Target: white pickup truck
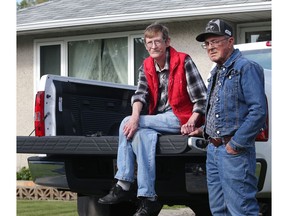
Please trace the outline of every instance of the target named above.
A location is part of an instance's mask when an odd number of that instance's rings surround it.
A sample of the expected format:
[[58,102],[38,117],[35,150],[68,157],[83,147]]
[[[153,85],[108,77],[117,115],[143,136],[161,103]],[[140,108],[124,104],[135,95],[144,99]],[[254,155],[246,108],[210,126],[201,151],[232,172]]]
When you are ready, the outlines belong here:
[[[106,194],[114,182],[114,176],[116,168],[116,163],[118,139],[118,128],[122,119],[131,113],[130,99],[136,88],[132,86],[66,77],[50,75],[45,75],[41,79],[35,102],[35,136],[17,136],[17,153],[31,153],[40,155],[28,158],[29,168],[35,183],[44,186],[54,187],[60,190],[68,190],[77,193],[78,205],[78,212],[79,216],[90,215],[104,216],[123,215],[128,216],[134,213],[136,206],[133,202],[110,205],[102,205],[97,203],[98,198]],[[211,215],[208,204],[205,167],[207,142],[201,138],[178,135],[164,135],[159,137],[156,157],[157,171],[156,189],[161,203],[169,205],[185,205],[191,208],[198,215]],[[269,112],[267,119],[267,128],[257,139],[256,143],[257,157],[257,171],[259,192],[257,196],[261,207],[261,215],[271,216],[271,125],[269,119],[271,115],[271,43],[260,43],[246,44],[236,46],[242,51],[244,56],[258,62],[265,68],[266,90]]]

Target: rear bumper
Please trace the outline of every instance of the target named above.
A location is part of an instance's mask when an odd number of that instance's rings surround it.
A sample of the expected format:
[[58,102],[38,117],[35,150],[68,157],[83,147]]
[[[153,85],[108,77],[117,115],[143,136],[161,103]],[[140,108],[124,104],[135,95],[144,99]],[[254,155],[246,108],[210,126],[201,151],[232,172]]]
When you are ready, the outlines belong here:
[[[114,177],[116,168],[117,146],[114,142],[112,137],[107,139],[103,137],[102,138],[64,137],[58,137],[58,145],[55,144],[53,137],[48,137],[40,139],[36,137],[32,139],[18,137],[18,153],[27,151],[35,153],[51,152],[49,156],[43,157],[30,157],[28,161],[33,180],[37,185],[47,186],[84,194],[105,194],[111,187],[115,180]],[[169,199],[176,196],[180,199],[187,199],[187,196],[192,196],[196,194],[207,194],[206,175],[206,150],[205,146],[200,139],[186,139],[182,136],[173,136],[173,140],[168,136],[163,139],[157,153],[156,159],[157,173],[156,188],[158,195]],[[257,158],[257,165],[258,188],[259,190],[258,197],[269,197],[270,190],[265,190],[264,184],[267,179],[266,173],[267,169],[267,164],[265,159]],[[75,141],[79,139],[81,140],[76,147]],[[111,151],[108,151],[109,147]]]
[[[28,158],[29,167],[33,180],[36,184],[79,193],[97,195],[107,193],[111,187],[115,182],[114,176],[116,171],[116,156],[105,156],[101,157],[85,156],[80,157],[62,156],[54,156],[39,157],[35,156]],[[162,156],[164,155],[156,157],[157,171],[157,178],[156,182],[157,194],[162,197],[177,197],[181,199],[185,197],[186,200],[190,193],[191,194],[196,194],[207,193],[205,163],[204,158],[197,157],[197,159],[193,158],[193,156],[170,155]]]
[[[30,157],[28,160],[31,173],[36,184],[74,192],[81,194],[92,195],[97,195],[101,196],[106,194],[115,182],[114,176],[115,172],[115,163],[116,157],[104,157],[98,158],[86,156],[79,158],[68,157],[63,159],[59,157],[51,157]],[[196,158],[192,156],[171,155],[169,156],[161,156],[156,158],[157,170],[156,190],[159,197],[167,203],[175,204],[174,202],[181,204],[187,204],[188,200],[192,200],[200,196],[206,197],[208,193],[207,188],[207,184],[205,164],[205,160],[201,157]],[[272,195],[261,190],[263,186],[263,181],[258,181],[259,192],[256,197],[263,198],[270,198]],[[265,179],[265,163],[258,159],[258,165],[261,164],[259,172],[259,179]]]
[[[87,194],[93,194],[106,193],[114,182],[118,143],[118,137],[114,136],[104,137],[63,136],[31,137],[25,137],[17,136],[17,153],[29,153],[44,154],[48,156],[44,157],[30,157],[28,160],[29,166],[34,182],[39,185],[53,187],[59,189],[69,190],[73,192]],[[190,193],[192,190],[191,184],[185,184],[187,177],[185,172],[186,164],[197,163],[204,163],[206,156],[205,150],[202,150],[193,146],[188,146],[188,137],[180,135],[167,135],[159,137],[159,142],[157,146],[157,183],[160,187],[159,196],[161,193],[162,186],[165,194],[164,188],[173,188],[177,185],[181,185],[181,188],[176,187],[174,191],[183,194]],[[190,172],[188,179],[192,176]],[[206,191],[206,188],[199,190]],[[204,178],[202,182],[206,182]]]

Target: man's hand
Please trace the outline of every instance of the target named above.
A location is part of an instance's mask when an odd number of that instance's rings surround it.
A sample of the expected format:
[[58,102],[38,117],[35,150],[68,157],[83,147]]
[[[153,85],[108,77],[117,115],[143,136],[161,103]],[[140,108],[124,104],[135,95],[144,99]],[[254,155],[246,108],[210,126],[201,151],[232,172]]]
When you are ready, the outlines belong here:
[[202,137],[203,135],[203,128],[201,127],[197,128],[196,129],[187,135],[192,136]]
[[189,134],[195,130],[195,125],[196,124],[192,123],[187,122],[187,123],[181,126],[181,134],[183,135],[185,135]]
[[228,142],[225,147],[228,154],[230,154],[235,155],[239,153],[239,152],[234,150],[229,144],[229,142]]
[[131,117],[124,127],[123,130],[124,135],[127,137],[127,140],[133,139],[132,138],[137,130],[138,128],[139,118],[133,118],[131,115]]
[[195,126],[195,125],[200,117],[200,114],[196,112],[193,112],[193,113],[187,122],[181,126],[181,134],[183,135],[187,135],[191,133],[196,129]]
[[143,104],[141,102],[137,101],[133,103],[132,110],[132,114],[130,118],[124,126],[123,128],[123,132],[127,139],[128,140],[132,139],[135,133],[138,129],[139,120],[141,111],[143,107]]

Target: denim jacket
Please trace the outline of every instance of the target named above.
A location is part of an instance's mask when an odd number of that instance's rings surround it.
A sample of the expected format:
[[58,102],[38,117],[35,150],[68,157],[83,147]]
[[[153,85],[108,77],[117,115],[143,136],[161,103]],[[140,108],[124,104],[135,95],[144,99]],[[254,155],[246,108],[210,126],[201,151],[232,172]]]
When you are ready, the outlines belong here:
[[[255,137],[265,125],[267,110],[267,103],[265,93],[265,86],[263,68],[258,64],[243,57],[239,49],[235,49],[231,56],[228,59],[221,67],[219,79],[217,83],[219,86],[219,91],[215,93],[217,98],[215,101],[215,117],[216,133],[218,137],[231,136],[230,144],[233,149],[237,150],[242,148],[253,147],[255,142]],[[211,76],[208,80],[207,98],[206,107],[206,114],[208,110],[208,106],[211,95],[211,89],[214,84],[213,81],[219,66],[216,66],[211,72]],[[209,135],[203,133],[206,137]]]

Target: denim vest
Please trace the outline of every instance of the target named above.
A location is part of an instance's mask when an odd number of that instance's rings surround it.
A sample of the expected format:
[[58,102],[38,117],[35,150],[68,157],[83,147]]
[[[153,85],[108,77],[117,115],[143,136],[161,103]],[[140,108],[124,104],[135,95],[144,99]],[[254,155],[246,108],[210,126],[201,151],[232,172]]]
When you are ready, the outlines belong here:
[[[218,90],[215,94],[215,119],[211,122],[215,123],[215,134],[208,134],[204,133],[205,137],[212,136],[222,137],[227,136],[233,136],[230,143],[233,149],[250,147],[254,146],[256,136],[265,125],[267,110],[267,105],[265,93],[265,86],[263,68],[258,64],[243,57],[241,52],[236,48],[228,59],[221,67],[218,83]],[[211,72],[211,76],[208,80],[207,98],[206,107],[206,114],[209,108],[208,106],[211,99],[211,89],[214,84],[213,81],[219,67],[216,66]],[[208,121],[205,122],[204,130]]]

